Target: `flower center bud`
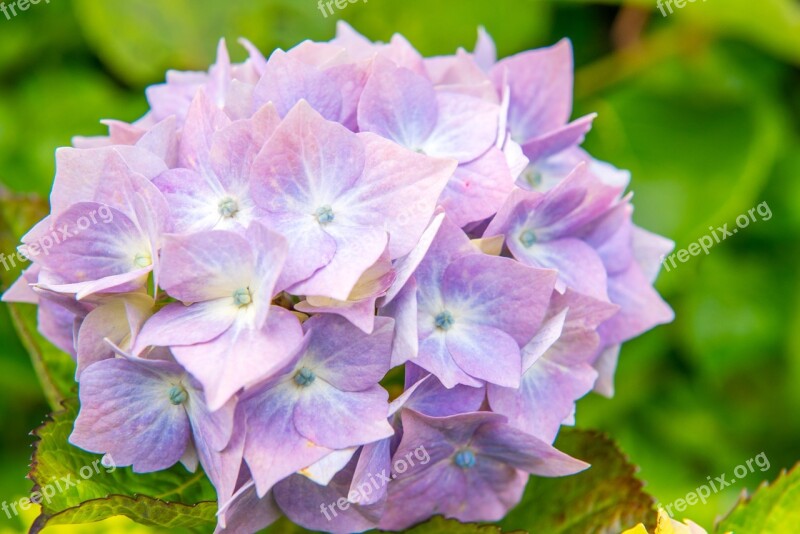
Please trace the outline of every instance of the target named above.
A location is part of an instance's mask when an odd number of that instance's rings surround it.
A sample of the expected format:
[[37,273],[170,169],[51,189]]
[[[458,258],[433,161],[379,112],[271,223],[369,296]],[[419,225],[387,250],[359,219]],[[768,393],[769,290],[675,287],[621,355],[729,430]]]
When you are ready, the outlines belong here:
[[173,405],[180,405],[185,403],[188,399],[188,395],[186,391],[182,386],[178,385],[173,385],[170,389],[168,394],[170,401]]
[[454,319],[452,315],[449,311],[446,310],[441,312],[436,316],[434,321],[437,328],[441,330],[446,331],[450,329],[454,323]]
[[233,293],[233,297],[235,305],[242,307],[249,305],[252,301],[252,296],[248,288],[240,288]]
[[542,185],[543,177],[542,173],[538,171],[535,167],[531,166],[526,168],[523,174],[526,181],[531,187],[536,188]]
[[239,206],[236,200],[230,197],[226,197],[219,202],[218,208],[220,215],[226,218],[233,218],[237,214],[239,210]]
[[134,265],[139,268],[143,268],[148,267],[152,265],[152,258],[150,254],[144,253],[137,253],[134,259]]
[[335,217],[334,213],[332,209],[329,205],[320,207],[316,210],[315,216],[320,225],[325,225],[331,223]]
[[524,247],[529,248],[536,243],[537,239],[535,233],[530,229],[526,229],[521,233],[519,237],[519,241],[521,242]]
[[463,469],[470,469],[476,465],[476,458],[474,453],[471,450],[465,449],[456,453],[454,457],[454,463],[459,467]]
[[303,367],[294,375],[293,379],[296,385],[300,387],[308,387],[315,381],[316,377],[315,373],[309,369],[305,367]]

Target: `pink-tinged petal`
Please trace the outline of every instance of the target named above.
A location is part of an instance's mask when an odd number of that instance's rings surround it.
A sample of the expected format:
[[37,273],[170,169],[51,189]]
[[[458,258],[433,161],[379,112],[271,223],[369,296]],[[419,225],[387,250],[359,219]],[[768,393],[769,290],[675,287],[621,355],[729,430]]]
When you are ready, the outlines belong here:
[[281,116],[286,116],[298,102],[305,101],[326,119],[333,121],[339,121],[342,111],[342,95],[334,80],[318,69],[293,58],[281,50],[276,50],[270,57],[266,67],[266,71],[254,90],[254,102],[257,108],[271,101]]
[[39,332],[49,341],[61,350],[69,354],[76,360],[76,351],[74,346],[76,325],[83,317],[73,311],[65,308],[50,300],[42,299],[39,304],[37,311],[37,322]]
[[319,315],[311,318],[304,323],[304,330],[308,332],[309,346],[299,365],[306,366],[319,377],[339,390],[350,392],[366,390],[380,381],[389,370],[390,349],[394,323],[391,319],[383,317],[376,318],[376,328],[372,334],[366,335],[344,319],[338,317]]
[[336,240],[336,254],[328,264],[316,272],[308,279],[293,286],[289,290],[292,294],[305,295],[313,295],[327,297],[342,301],[347,300],[361,276],[380,258],[388,243],[388,235],[383,229],[366,227],[362,228],[339,225],[335,221],[326,227],[326,232]]
[[522,146],[525,156],[534,162],[547,157],[558,153],[571,147],[579,145],[583,142],[585,135],[588,133],[597,114],[593,113],[576,120],[560,128],[548,132],[542,135],[526,141]]
[[81,374],[87,367],[96,362],[114,357],[114,351],[105,340],[110,340],[113,344],[125,348],[129,348],[133,338],[144,323],[154,311],[154,303],[151,297],[145,294],[131,294],[113,300],[96,308],[86,316],[80,328],[76,341],[77,361],[76,380],[79,380]]
[[420,148],[427,154],[439,157],[455,159],[461,163],[472,161],[487,151],[496,142],[499,109],[497,105],[482,99],[456,93],[438,91],[436,97],[438,105],[438,120],[432,133]]
[[418,355],[414,360],[415,364],[423,368],[437,377],[448,390],[460,384],[472,387],[479,387],[484,385],[483,381],[476,379],[465,372],[455,363],[447,348],[445,336],[441,335],[432,335],[420,343]]
[[380,304],[383,307],[389,305],[394,299],[404,288],[412,277],[417,268],[426,256],[445,218],[444,212],[440,212],[433,219],[423,233],[414,249],[407,255],[395,262],[395,267],[396,277],[383,300]]
[[281,118],[277,111],[272,103],[267,103],[257,110],[248,121],[250,126],[252,137],[257,146],[262,147],[266,143],[281,123]]
[[371,133],[359,133],[359,137],[364,145],[366,156],[364,171],[356,186],[342,201],[347,208],[349,217],[356,222],[365,226],[381,226],[389,232],[390,257],[394,259],[404,256],[413,250],[433,216],[438,199],[456,167],[456,161],[432,158],[415,153]]
[[[522,364],[523,374],[555,343],[557,342],[562,334],[567,314],[567,310],[565,309],[546,319],[542,324],[539,330],[533,338],[522,349]],[[556,292],[554,296],[559,296]]]
[[180,369],[173,364],[162,362],[163,372],[158,372],[124,359],[110,359],[93,364],[82,373],[80,392],[81,409],[69,442],[90,452],[110,454],[118,467],[133,465],[134,472],[151,472],[168,468],[180,460],[189,442],[190,431],[188,418],[183,405],[171,403],[170,396],[172,387],[182,387]]
[[478,38],[475,46],[474,57],[477,64],[486,72],[490,70],[497,60],[497,56],[496,47],[494,41],[482,26],[478,28]]
[[214,65],[209,69],[208,90],[213,102],[219,108],[223,108],[225,101],[228,87],[232,77],[232,72],[229,53],[228,52],[225,39],[221,38],[218,43],[216,61]]
[[374,297],[358,301],[340,301],[328,298],[314,299],[310,296],[308,300],[299,303],[294,306],[295,310],[309,314],[314,314],[329,313],[338,315],[346,319],[365,333],[371,333],[374,327],[375,307],[376,298]]
[[187,405],[187,413],[192,426],[193,436],[198,456],[203,468],[215,487],[220,503],[227,501],[235,492],[243,460],[244,438],[245,440],[244,417],[243,412],[235,412],[235,402],[231,401],[215,412],[209,410],[200,391],[192,389],[189,393],[189,401]]
[[178,362],[202,384],[208,405],[213,410],[220,409],[238,390],[252,385],[273,375],[285,367],[302,343],[302,332],[298,319],[290,311],[274,306],[270,311],[263,329],[254,329],[241,321],[237,321],[219,336],[205,343],[185,346],[173,346],[173,352]]
[[255,254],[256,259],[252,281],[247,286],[250,290],[256,311],[256,326],[260,328],[265,323],[272,299],[276,292],[283,288],[276,288],[283,267],[288,253],[288,244],[282,236],[269,230],[259,222],[253,222],[247,230],[246,237]]
[[390,465],[392,440],[384,439],[363,446],[359,455],[348,493],[355,492],[356,498],[350,501],[363,506],[375,504],[384,499],[387,491],[385,479],[389,477],[391,469]]
[[392,436],[394,431],[388,421],[388,392],[378,385],[362,391],[342,391],[331,385],[319,377],[307,390],[302,392],[294,411],[294,424],[299,433],[312,442],[333,449],[340,449],[369,443]]
[[388,59],[392,61],[398,66],[412,71],[420,75],[425,75],[424,61],[421,55],[411,44],[406,38],[399,34],[394,34],[387,45],[382,46],[378,53],[380,57]]
[[182,131],[179,153],[179,163],[181,167],[198,170],[209,167],[209,153],[215,133],[229,125],[231,121],[225,114],[212,100],[205,90],[200,89],[194,97],[186,117],[186,121]]
[[315,272],[329,264],[335,256],[337,248],[336,240],[324,230],[322,226],[312,217],[298,219],[295,214],[288,214],[277,217],[270,216],[264,220],[270,223],[269,227],[284,237],[289,246],[288,256],[278,283],[277,287],[286,288],[310,278]]
[[[147,235],[143,234],[139,226],[122,212],[104,205],[89,202],[76,204],[66,210],[56,219],[54,226],[59,229],[59,241],[43,253],[32,254],[43,268],[58,272],[65,284],[95,281],[119,275],[137,274],[142,268],[152,270],[152,245]],[[33,253],[36,244],[23,245],[29,253]]]
[[577,459],[557,450],[547,443],[534,436],[529,435],[498,420],[491,421],[487,419],[487,424],[481,425],[476,431],[471,442],[474,446],[478,455],[484,454],[509,464],[521,470],[535,475],[547,477],[557,477],[575,474],[588,468],[589,464]]
[[633,242],[633,250],[636,261],[640,266],[645,277],[652,283],[654,283],[661,268],[663,258],[671,252],[674,248],[675,242],[669,239],[650,232],[634,225],[632,234]]
[[502,206],[514,187],[514,179],[511,174],[504,154],[496,148],[491,148],[487,153],[472,162],[459,166],[448,183],[439,201],[455,224],[462,227],[472,222],[480,221],[494,215]]
[[[468,236],[456,225],[447,216],[439,228],[433,242],[428,248],[423,260],[419,264],[414,274],[418,287],[423,289],[425,293],[433,293],[438,292],[443,280],[445,270],[450,263],[459,258],[468,255],[478,254],[479,250],[472,244]],[[421,295],[424,300],[430,300],[430,295]]]
[[170,168],[177,166],[178,152],[178,143],[177,122],[175,116],[170,116],[156,124],[151,128],[136,142],[136,146],[148,150],[160,158]]
[[332,453],[321,460],[300,471],[300,475],[308,479],[321,486],[327,486],[339,472],[343,470],[352,459],[359,447],[351,447],[345,449],[339,450]]
[[412,150],[420,149],[434,130],[437,122],[438,112],[436,93],[431,82],[425,78],[407,69],[398,67],[391,62],[380,58],[375,60],[371,74],[362,94],[358,109],[358,123],[361,131],[371,132],[392,140]]
[[244,451],[244,457],[256,483],[258,494],[264,495],[279,481],[306,467],[315,463],[334,451],[315,444],[301,436],[295,428],[293,413],[297,395],[290,388],[294,387],[290,384],[283,384],[247,401],[243,405],[247,420],[247,433]]
[[203,175],[191,169],[178,168],[166,171],[153,180],[153,184],[162,192],[170,207],[170,216],[174,231],[178,233],[192,233],[214,229],[222,218],[219,208],[220,203],[226,196],[219,183],[213,176]]
[[249,121],[238,121],[214,133],[209,151],[209,165],[218,179],[223,188],[227,191],[247,191],[249,185],[250,171],[253,161],[264,144],[257,142],[256,133]]
[[383,503],[370,506],[362,506],[350,503],[340,507],[336,504],[342,499],[347,500],[350,492],[349,482],[352,475],[352,467],[336,476],[330,484],[319,485],[302,476],[294,475],[279,483],[274,490],[275,498],[280,507],[291,521],[305,528],[337,534],[346,534],[370,530],[376,527],[383,510]]
[[142,290],[147,280],[148,275],[153,271],[151,266],[118,275],[109,276],[95,281],[66,284],[57,284],[45,282],[38,283],[34,286],[37,291],[44,291],[66,295],[73,295],[76,300],[80,301],[99,294],[127,293]]
[[599,326],[617,313],[619,306],[605,301],[595,299],[589,296],[569,290],[562,294],[554,293],[549,314],[554,314],[566,310],[567,314],[561,336],[548,350],[547,357],[559,361],[566,365],[579,365],[594,358],[600,345],[600,338],[596,331]]
[[378,260],[370,267],[364,273],[358,280],[345,302],[327,297],[308,296],[306,300],[295,305],[295,310],[308,313],[333,313],[344,317],[367,334],[372,333],[374,328],[376,300],[385,294],[394,282],[396,276],[388,255],[388,248],[385,248],[384,252]]
[[621,202],[592,223],[585,229],[586,235],[582,238],[597,251],[603,262],[609,276],[625,270],[634,259],[632,243],[633,237],[633,225],[631,220],[633,206],[627,202]]
[[594,389],[598,393],[606,397],[610,398],[614,396],[614,377],[618,361],[621,346],[617,344],[603,350],[599,355],[593,365],[598,373],[598,377]]
[[521,241],[522,231],[508,239],[507,244],[512,253],[520,262],[535,267],[547,269],[556,269],[558,273],[558,283],[555,287],[562,293],[567,287],[599,299],[608,300],[607,287],[607,275],[602,261],[595,250],[583,241],[573,238],[560,239],[533,244],[527,248]]
[[534,269],[512,259],[481,254],[474,254],[455,259],[444,272],[442,291],[445,306],[454,315],[457,328],[462,318],[466,324],[465,328],[470,329],[475,324],[492,327],[508,333],[521,347],[533,337],[544,317],[556,279],[556,273],[552,270]]
[[[486,396],[486,389],[482,387],[473,387],[458,385],[450,389],[445,388],[438,379],[409,361],[406,365],[406,378],[407,392],[411,391],[402,407],[409,408],[426,415],[434,417],[444,417],[469,412],[479,411]],[[391,408],[396,409],[396,399],[392,404]]]
[[438,89],[453,93],[479,98],[488,102],[499,103],[499,96],[494,86],[485,73],[475,61],[474,56],[459,48],[455,55],[426,58],[425,64],[428,75]]
[[364,89],[368,80],[372,64],[372,60],[362,60],[358,62],[335,65],[326,69],[325,73],[337,84],[342,94],[343,103],[340,122],[352,131],[359,131],[357,118],[358,108]]
[[[524,154],[520,145],[513,141],[509,136],[506,140],[502,148],[508,167],[513,178],[517,180],[523,172],[528,166],[530,161]],[[570,168],[570,170],[575,167],[574,166]]]
[[400,365],[418,356],[418,331],[417,288],[415,279],[412,277],[403,287],[394,299],[379,311],[382,316],[392,317],[395,321],[395,333],[392,346],[391,369]]
[[253,281],[255,269],[255,258],[250,244],[247,239],[233,232],[221,231],[209,231],[187,235],[179,235],[169,236],[165,241],[161,256],[162,266],[161,286],[169,295],[186,303],[199,302],[216,299],[230,299],[232,307],[234,293],[238,290],[249,287]]
[[218,514],[218,526],[213,534],[237,534],[247,532],[258,532],[266,528],[281,517],[281,511],[278,507],[271,491],[263,497],[259,497],[256,490],[255,483],[252,481],[245,485],[227,502],[221,505]]
[[35,291],[31,288],[31,284],[36,283],[41,269],[40,265],[34,264],[25,270],[15,282],[2,295],[0,301],[5,302],[38,304],[40,298]]
[[56,217],[72,205],[81,202],[93,201],[111,203],[96,196],[103,190],[103,184],[124,179],[124,175],[133,172],[151,179],[168,169],[163,161],[150,151],[139,147],[118,145],[119,146],[90,149],[58,148],[56,152],[56,173],[53,190],[50,197],[52,212]]
[[606,184],[592,172],[586,163],[581,163],[564,180],[545,194],[535,212],[530,215],[529,221],[534,227],[539,229],[538,234],[541,238],[551,239],[573,235],[587,224],[601,216],[614,206],[622,190],[619,186]]
[[608,293],[611,302],[620,306],[619,312],[600,326],[598,330],[602,337],[605,345],[613,345],[626,341],[643,333],[660,324],[671,322],[674,318],[674,313],[670,307],[653,288],[637,263],[632,263],[627,270],[608,279]]
[[510,88],[509,129],[516,142],[524,142],[566,125],[572,110],[573,70],[572,48],[569,40],[562,40],[554,46],[525,52],[503,59],[492,68],[491,76],[499,90],[507,83]]
[[472,377],[489,382],[510,387],[518,387],[522,370],[520,348],[516,341],[503,330],[478,324],[470,324],[461,329],[457,327],[446,333],[446,347],[458,367]]
[[147,321],[142,328],[132,350],[133,354],[138,355],[148,346],[192,345],[209,341],[219,336],[231,327],[236,319],[239,312],[233,303],[233,299],[218,299],[193,304],[189,306],[179,303],[173,303],[166,306]]

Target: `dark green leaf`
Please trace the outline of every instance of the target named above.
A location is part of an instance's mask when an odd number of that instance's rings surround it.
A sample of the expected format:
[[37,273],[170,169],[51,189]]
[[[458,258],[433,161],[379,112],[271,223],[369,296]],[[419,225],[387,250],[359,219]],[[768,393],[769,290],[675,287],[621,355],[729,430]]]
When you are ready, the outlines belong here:
[[531,477],[522,501],[500,524],[505,529],[524,528],[533,533],[544,532],[549,534],[618,533],[639,523],[652,524],[654,517],[652,511],[654,500],[643,491],[643,483],[635,477],[637,469],[608,437],[598,432],[575,430],[563,430],[556,443],[556,448],[593,465],[586,471],[574,476],[559,478]]
[[[77,411],[77,402],[68,401],[64,410],[53,415],[51,419],[33,433],[37,437],[30,476],[35,484],[34,490],[51,496],[42,500],[42,512],[32,528],[34,533],[49,525],[95,522],[119,515],[123,515],[141,524],[169,528],[201,528],[205,531],[211,531],[216,524],[217,503],[214,489],[202,471],[192,474],[180,465],[161,472],[145,474],[133,473],[130,468],[105,468],[100,462],[100,457],[84,451],[68,443]],[[76,483],[68,488],[66,478]]]

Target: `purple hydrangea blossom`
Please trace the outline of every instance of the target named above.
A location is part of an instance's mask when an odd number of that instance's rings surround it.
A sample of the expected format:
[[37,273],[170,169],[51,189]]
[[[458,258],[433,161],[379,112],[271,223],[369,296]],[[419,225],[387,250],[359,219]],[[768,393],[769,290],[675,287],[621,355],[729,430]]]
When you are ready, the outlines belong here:
[[[597,160],[580,147],[595,115],[571,120],[573,67],[569,41],[499,60],[491,37],[481,28],[474,51],[424,59],[402,35],[375,44],[341,21],[335,39],[275,51],[267,58],[245,39],[246,61],[232,64],[224,40],[219,43],[216,62],[207,72],[168,72],[166,82],[146,90],[151,110],[136,122],[106,121],[108,136],[74,139],[74,147],[58,149],[50,215],[27,233],[19,250],[34,262],[3,296],[3,301],[37,304],[39,332],[75,359],[81,409],[70,442],[140,472],[162,470],[179,462],[193,472],[200,464],[219,493],[218,532],[254,533],[283,515],[306,528],[336,532],[406,528],[437,513],[469,522],[498,520],[519,501],[528,476],[567,476],[588,466],[551,447],[561,426],[574,424],[575,402],[593,389],[610,396],[621,344],[674,317],[653,286],[662,259],[673,243],[633,225],[629,173]],[[397,462],[423,449],[429,461],[400,472]]]

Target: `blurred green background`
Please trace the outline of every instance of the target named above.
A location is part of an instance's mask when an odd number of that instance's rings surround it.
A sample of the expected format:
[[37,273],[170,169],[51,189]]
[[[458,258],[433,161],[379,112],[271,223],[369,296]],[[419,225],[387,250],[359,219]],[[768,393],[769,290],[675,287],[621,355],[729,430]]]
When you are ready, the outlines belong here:
[[[147,110],[143,87],[163,80],[165,69],[205,69],[213,61],[217,38],[226,36],[235,60],[246,57],[234,42],[245,35],[267,53],[275,47],[288,48],[304,39],[330,39],[337,18],[346,19],[369,38],[386,40],[395,32],[401,32],[426,55],[452,52],[459,46],[472,49],[478,25],[484,25],[496,40],[500,55],[550,44],[567,35],[574,43],[577,69],[575,117],[596,110],[599,116],[585,146],[594,156],[633,171],[637,224],[674,239],[679,249],[766,200],[774,217],[752,224],[710,251],[660,275],[658,286],[678,314],[675,321],[623,346],[613,400],[591,395],[578,404],[578,426],[607,430],[640,468],[647,490],[665,505],[723,473],[764,451],[772,468],[752,474],[703,503],[691,507],[683,514],[710,529],[716,516],[729,510],[742,488],[752,489],[800,459],[800,300],[798,243],[800,222],[800,3],[790,0],[712,0],[690,3],[665,18],[652,1],[606,2],[511,0],[375,0],[353,3],[325,18],[314,0],[51,0],[44,0],[9,19],[0,13],[0,184],[3,196],[20,202],[48,195],[53,173],[55,147],[69,145],[71,136],[104,134],[100,118],[135,120]],[[0,459],[0,500],[17,500],[31,489],[25,477],[30,453],[30,432],[49,411],[31,364],[10,323],[7,307],[0,309]],[[151,532],[124,520],[93,526],[51,528],[47,532]],[[0,218],[0,236],[12,244],[23,229],[8,208]],[[18,519],[0,515],[0,533],[23,531],[36,513]]]

